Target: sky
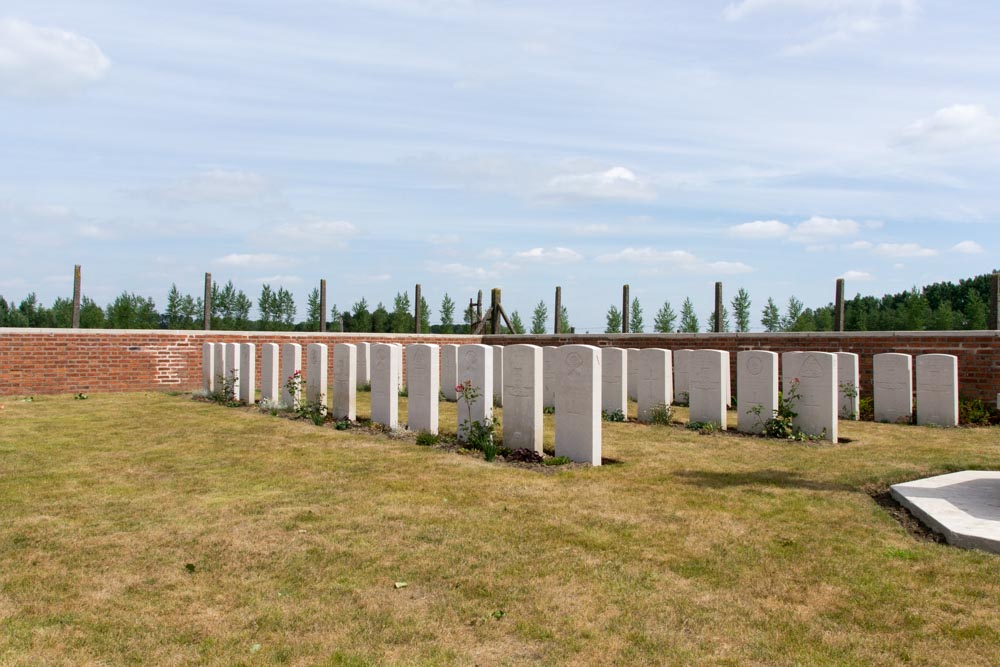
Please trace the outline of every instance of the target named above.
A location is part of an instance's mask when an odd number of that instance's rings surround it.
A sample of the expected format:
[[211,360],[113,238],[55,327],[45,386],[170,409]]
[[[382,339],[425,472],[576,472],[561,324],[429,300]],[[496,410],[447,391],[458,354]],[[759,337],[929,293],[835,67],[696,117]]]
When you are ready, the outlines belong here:
[[690,296],[704,325],[713,306],[714,281],[723,281],[727,300],[742,286],[752,295],[755,329],[768,296],[783,304],[792,294],[812,307],[832,301],[835,278],[845,277],[848,295],[888,293],[1000,269],[1000,39],[1000,3],[989,0],[746,0],[573,2],[505,0],[70,1],[4,0],[0,13],[0,295],[18,300],[33,290],[44,304],[71,294],[73,264],[83,265],[83,292],[103,305],[125,290],[152,297],[161,309],[171,285],[199,295],[206,271],[256,297],[264,283],[292,290],[304,318],[306,294],[325,277],[329,303],[344,308],[365,296],[372,306],[420,283],[435,323],[444,292],[462,305],[479,289],[502,288],[505,308],[529,320],[534,303],[551,302],[557,284],[576,331],[603,331],[608,306],[620,304],[623,283],[640,299],[648,326],[665,300],[676,309]]

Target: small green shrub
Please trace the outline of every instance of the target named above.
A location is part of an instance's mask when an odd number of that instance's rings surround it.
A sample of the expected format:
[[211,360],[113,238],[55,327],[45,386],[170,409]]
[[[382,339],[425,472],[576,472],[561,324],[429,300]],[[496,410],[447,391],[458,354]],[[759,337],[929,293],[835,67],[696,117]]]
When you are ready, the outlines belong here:
[[88,399],[88,395],[86,393],[80,392],[74,395],[74,400],[86,400]]
[[363,392],[369,392],[370,394],[371,388],[371,384],[369,383],[363,383],[357,387],[357,390]]
[[618,409],[611,412],[606,411],[602,411],[602,420],[610,422],[626,422],[626,417],[622,410]]
[[555,414],[555,407],[553,406],[545,406],[547,407],[543,407],[543,414],[547,414],[551,415]]
[[874,404],[873,397],[869,396],[864,396],[859,399],[859,419],[863,421],[874,421]]
[[665,403],[661,403],[650,408],[647,414],[649,423],[660,425],[668,425],[672,422],[674,414],[673,407]]
[[416,439],[416,444],[422,446],[433,446],[439,442],[439,436],[429,432],[423,431],[418,433]]
[[404,387],[398,390],[398,396],[401,397],[408,397],[408,388]]
[[336,422],[335,425],[336,430],[349,430],[351,427],[351,422],[347,419],[340,421]]
[[568,464],[573,462],[569,457],[565,456],[554,456],[544,460],[543,463],[544,465],[555,466]]
[[714,422],[691,421],[685,427],[690,430],[696,431],[702,434],[710,434],[721,430],[719,425]]
[[994,424],[1000,424],[1000,411],[986,404],[979,399],[972,399],[964,398],[959,400],[959,424],[977,426],[988,426]]
[[323,425],[327,414],[327,407],[324,403],[316,402],[305,402],[300,404],[297,412],[300,417],[309,419],[316,425]]
[[238,376],[234,373],[230,373],[228,377],[220,374],[216,379],[216,389],[209,396],[210,400],[216,403],[229,407],[234,407],[239,405],[236,388],[238,384]]

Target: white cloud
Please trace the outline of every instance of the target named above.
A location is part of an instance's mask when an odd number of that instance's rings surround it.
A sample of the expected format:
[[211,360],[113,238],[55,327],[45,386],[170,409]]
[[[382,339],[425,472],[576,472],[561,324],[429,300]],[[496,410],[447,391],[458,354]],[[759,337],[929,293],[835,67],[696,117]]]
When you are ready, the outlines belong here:
[[277,286],[299,284],[303,282],[301,277],[293,275],[273,275],[275,276],[261,277],[253,279],[254,282],[262,284],[266,283],[270,285]]
[[923,247],[915,243],[880,243],[872,250],[877,254],[891,258],[910,258],[929,257],[937,254],[936,250]]
[[990,144],[1000,141],[1000,119],[992,115],[984,106],[976,105],[956,104],[939,110],[930,116],[913,122],[902,130],[898,138],[900,144],[939,150],[953,150]]
[[[678,269],[692,273],[715,274],[734,274],[751,272],[753,268],[741,262],[718,261],[710,262],[700,259],[690,252],[682,250],[661,250],[649,247],[637,248],[629,247],[617,252],[598,256],[596,260],[601,263],[624,262],[630,263],[670,265],[673,270]],[[662,267],[643,271],[643,275],[657,275],[663,272]]]
[[89,39],[62,29],[35,26],[18,18],[0,19],[0,93],[16,97],[38,98],[59,97],[76,94],[105,76],[110,67],[110,62],[97,45]]
[[634,172],[625,167],[615,166],[605,171],[597,172],[562,174],[550,179],[543,193],[553,196],[604,199],[637,200],[647,200],[655,198],[655,194],[647,183],[637,177]]
[[984,253],[983,247],[978,243],[974,241],[963,241],[954,245],[951,249],[951,251],[963,254],[980,254]]
[[874,244],[868,241],[860,240],[846,245],[844,247],[849,250],[869,250],[873,248]]
[[856,270],[848,270],[840,277],[847,281],[851,281],[866,282],[874,280],[874,276],[870,273],[866,271]]
[[257,173],[246,171],[234,171],[219,169],[211,169],[181,180],[169,186],[155,189],[151,192],[156,198],[175,204],[189,204],[240,203],[257,199],[273,192],[274,188],[268,179]]
[[390,280],[392,276],[388,273],[370,274],[365,273],[352,273],[348,281],[354,284],[364,284],[386,282]]
[[274,228],[274,234],[290,239],[311,241],[312,243],[339,242],[356,235],[358,231],[357,227],[350,222],[340,221],[309,220],[306,221],[283,223]]
[[441,235],[431,235],[428,240],[431,244],[438,245],[454,245],[460,243],[461,237],[457,234],[445,234]]
[[841,237],[856,234],[861,227],[855,220],[829,218],[820,216],[814,216],[797,225],[788,237],[793,241],[804,243],[814,243],[837,239]]
[[571,249],[563,247],[557,247],[549,249],[537,247],[524,251],[515,253],[514,258],[527,261],[543,261],[559,263],[575,262],[584,259],[582,255]]
[[219,265],[239,268],[243,267],[286,266],[293,264],[294,260],[292,258],[280,255],[264,253],[256,254],[243,254],[233,253],[214,259],[214,263]]
[[790,226],[777,220],[769,220],[765,221],[756,221],[734,225],[729,228],[731,234],[740,238],[757,239],[771,239],[785,236],[791,230]]
[[597,236],[609,234],[613,231],[610,225],[604,224],[588,224],[575,227],[573,230],[574,234],[585,236]]
[[480,266],[473,267],[460,263],[450,263],[442,264],[434,262],[425,262],[425,268],[430,272],[446,274],[455,278],[474,277],[483,279],[497,277],[498,272],[490,270]]

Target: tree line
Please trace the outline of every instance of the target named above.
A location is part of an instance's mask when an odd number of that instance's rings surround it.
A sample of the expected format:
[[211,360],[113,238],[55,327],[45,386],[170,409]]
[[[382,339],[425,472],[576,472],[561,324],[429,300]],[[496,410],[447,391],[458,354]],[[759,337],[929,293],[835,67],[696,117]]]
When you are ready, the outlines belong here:
[[[986,329],[988,319],[990,279],[989,273],[956,282],[943,282],[880,297],[857,295],[845,302],[845,330],[853,331]],[[255,302],[229,280],[225,285],[211,284],[211,328],[217,330],[319,331],[320,293],[316,287],[308,295],[304,319],[298,319],[293,294],[284,288],[264,284]],[[81,298],[80,323],[81,328],[144,329],[203,329],[204,321],[203,297],[182,293],[172,284],[163,312],[158,311],[153,299],[124,291],[104,308],[85,296]],[[809,309],[793,295],[781,308],[770,296],[756,315],[750,295],[742,286],[722,311],[723,331],[749,332],[756,318],[763,331],[832,331],[834,323],[834,303]],[[373,309],[364,297],[342,311],[335,304],[327,315],[328,330],[339,331],[342,322],[344,332],[405,333],[414,332],[414,309],[408,291],[396,293],[391,308],[379,301]],[[31,293],[16,304],[0,295],[0,327],[71,328],[73,300],[59,297],[47,308]],[[662,333],[712,331],[715,317],[714,310],[702,324],[691,299],[686,297],[677,313],[668,300],[654,314],[651,331]],[[425,298],[421,297],[421,331],[435,333],[469,333],[474,315],[468,310],[461,313],[459,323],[456,302],[445,292],[439,307],[437,324],[431,324],[431,309]],[[542,299],[533,309],[529,329],[516,309],[509,315],[514,333],[550,333],[549,307]],[[638,298],[632,300],[629,310],[629,332],[645,332],[644,310]],[[623,315],[613,304],[606,313],[607,334],[621,331]],[[561,331],[574,332],[564,303],[561,307]],[[251,319],[250,312],[256,303],[258,319]]]

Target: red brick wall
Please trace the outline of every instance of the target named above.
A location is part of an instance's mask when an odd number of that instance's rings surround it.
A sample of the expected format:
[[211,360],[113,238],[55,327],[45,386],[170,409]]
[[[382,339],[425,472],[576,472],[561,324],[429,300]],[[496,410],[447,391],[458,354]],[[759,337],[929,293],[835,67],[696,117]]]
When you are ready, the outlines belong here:
[[[190,390],[201,387],[201,347],[204,342],[255,342],[259,370],[261,344],[296,342],[304,347],[311,342],[395,342],[464,343],[561,345],[575,343],[632,348],[661,347],[669,349],[708,348],[728,350],[735,370],[735,352],[747,349],[764,349],[780,352],[801,350],[854,352],[860,354],[861,392],[870,395],[872,355],[883,352],[956,354],[959,358],[960,393],[993,402],[1000,391],[1000,332],[929,332],[726,334],[608,334],[497,336],[444,336],[440,335],[305,333],[36,329],[0,329],[0,396],[87,391]],[[329,372],[332,379],[332,353]]]
[[884,352],[897,352],[915,355],[929,353],[953,354],[958,357],[960,394],[964,397],[977,398],[994,403],[1000,390],[1000,331],[955,331],[950,332],[747,333],[743,334],[609,334],[486,336],[483,341],[488,344],[502,344],[527,343],[544,346],[549,345],[582,344],[631,348],[659,347],[673,350],[705,348],[730,351],[734,392],[735,386],[736,353],[741,350],[762,349],[779,353],[793,351],[853,352],[859,355],[861,395],[871,395],[872,355]]
[[59,393],[159,390],[195,390],[202,386],[202,344],[206,342],[250,342],[256,344],[258,382],[261,348],[264,343],[300,343],[303,348],[303,374],[305,374],[305,348],[309,343],[320,342],[331,346],[328,372],[332,380],[332,345],[342,342],[455,343],[479,343],[480,336],[457,336],[429,335],[262,332],[229,332],[130,330],[0,329],[0,396]]

